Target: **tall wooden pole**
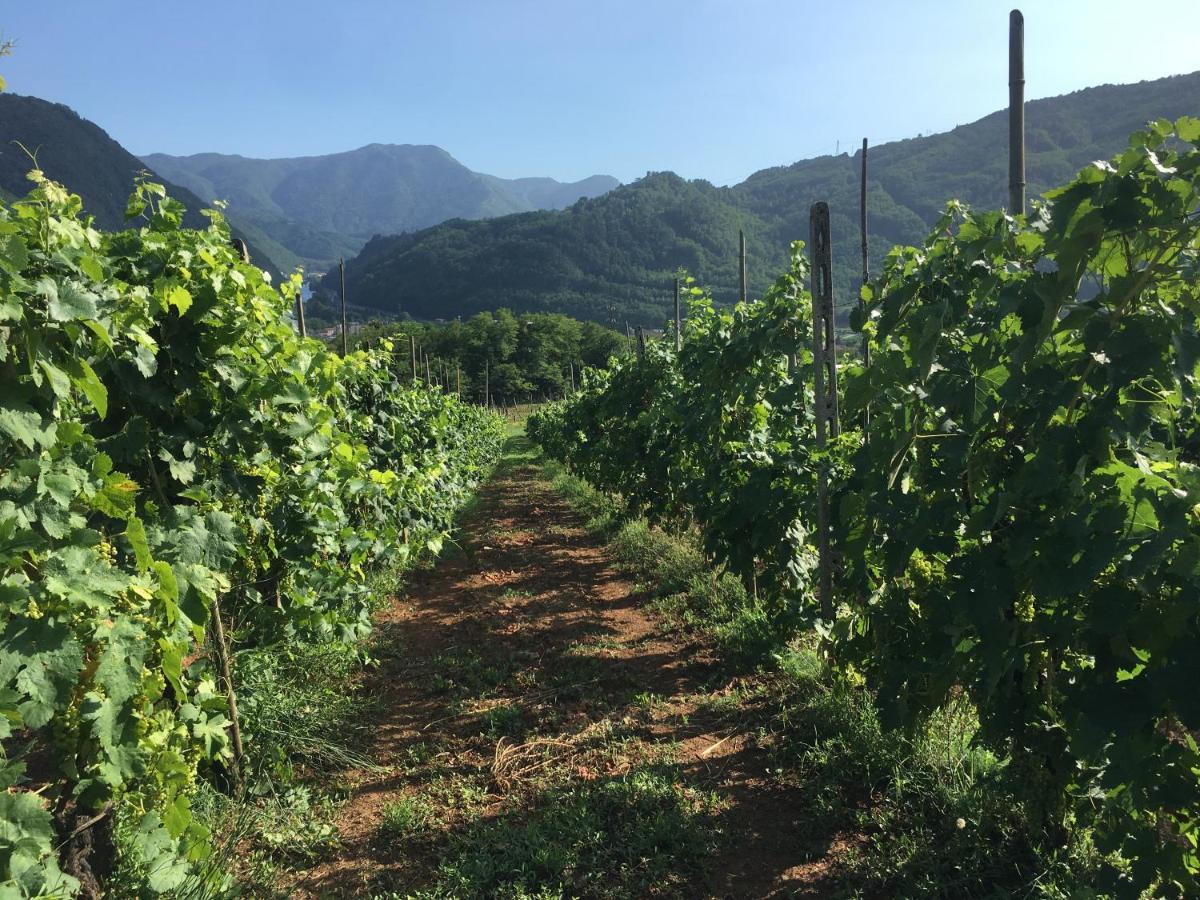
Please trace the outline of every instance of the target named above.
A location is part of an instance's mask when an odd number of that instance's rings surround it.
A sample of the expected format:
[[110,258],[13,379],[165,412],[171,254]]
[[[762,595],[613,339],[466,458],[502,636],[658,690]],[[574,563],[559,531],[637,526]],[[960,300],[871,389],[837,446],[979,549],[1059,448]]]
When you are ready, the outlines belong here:
[[424,354],[425,378],[425,382],[427,386],[432,386],[432,372],[430,359],[426,351]]
[[681,349],[682,345],[681,322],[680,282],[677,277],[674,281],[674,295],[675,347],[677,354]]
[[485,407],[490,408],[490,358],[485,361],[485,386],[484,395]]
[[348,353],[348,336],[345,283],[345,274],[344,259],[339,257],[340,294],[341,310],[341,354],[344,358]]
[[455,371],[456,377],[456,396],[461,400],[461,367],[457,362]]
[[[837,385],[837,369],[832,286],[831,244],[829,210],[825,202],[817,202],[810,208],[810,244],[812,255],[813,341],[816,426],[816,445],[819,453],[825,449],[829,438],[839,435]],[[831,620],[834,614],[832,583],[833,563],[830,541],[830,511],[827,463],[822,462],[818,470],[818,510],[819,598],[823,618]]]
[[295,303],[298,332],[301,338],[305,338],[307,334],[306,330],[305,313],[302,299],[298,291]]
[[838,421],[837,370],[832,284],[831,245],[829,210],[827,202],[819,202],[812,205],[810,212],[810,244],[812,255],[812,286],[814,329],[814,385],[817,396],[817,439],[819,446],[824,440],[825,435],[836,436],[840,433]]
[[[860,218],[862,281],[864,288],[869,282],[868,237],[868,140],[864,136],[862,144],[861,179],[860,188]],[[866,320],[866,303],[860,292],[859,312],[864,328],[861,344],[861,349],[864,367],[870,368],[870,352],[868,336],[865,328]],[[868,431],[870,414],[869,406],[863,412],[864,441],[869,440]]]
[[[868,202],[867,198],[868,182],[868,140],[864,136],[862,146],[860,197],[860,223],[861,245],[862,283],[864,287],[869,281],[868,239]],[[864,361],[868,352],[865,336],[863,345]],[[865,303],[860,296],[860,310],[865,311]]]
[[637,342],[636,346],[637,358],[640,364],[644,359],[645,353],[645,335],[643,327],[639,325],[636,329],[636,338]]
[[746,242],[744,230],[739,229],[739,269],[740,289],[739,298],[742,303],[746,302],[747,298],[747,271]]
[[1012,215],[1022,215],[1025,211],[1025,187],[1024,92],[1025,83],[1024,72],[1024,27],[1023,16],[1020,10],[1015,9],[1010,12],[1009,34],[1009,210]]
[[410,342],[411,372],[412,381],[416,381],[418,375],[417,370],[417,352],[415,335],[409,334]]

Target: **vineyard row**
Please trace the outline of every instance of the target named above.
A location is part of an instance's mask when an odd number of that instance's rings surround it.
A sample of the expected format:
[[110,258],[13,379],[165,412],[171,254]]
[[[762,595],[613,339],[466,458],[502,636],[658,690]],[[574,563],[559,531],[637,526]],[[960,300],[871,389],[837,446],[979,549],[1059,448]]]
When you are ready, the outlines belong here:
[[863,288],[863,307],[853,319],[868,353],[843,361],[836,381],[818,324],[828,275],[810,274],[800,244],[793,245],[792,266],[762,299],[719,310],[690,283],[681,340],[647,341],[639,354],[585,374],[580,392],[532,417],[529,430],[547,453],[652,520],[696,528],[711,556],[751,587],[777,641],[815,631],[836,671],[871,690],[886,725],[914,729],[964,697],[979,716],[974,744],[1004,760],[1031,822],[1053,842],[1087,832],[1106,859],[1106,894],[1193,897],[1200,887],[1200,694],[1200,411],[1197,393],[1200,357],[1200,119],[1149,125],[1116,160],[1094,163],[1023,216],[951,206],[921,247],[893,249],[882,274]]
[[231,246],[229,230],[217,211],[204,231],[181,228],[182,208],[157,185],[143,182],[129,202],[130,230],[102,234],[82,212],[80,200],[35,171],[30,195],[0,208],[0,609],[0,896],[99,895],[113,863],[140,873],[147,892],[210,893],[228,884],[229,874],[213,857],[213,835],[192,809],[198,779],[236,796],[252,781],[259,722],[236,713],[237,658],[255,648],[292,648],[360,638],[370,627],[369,573],[439,547],[453,515],[499,453],[501,417],[396,374],[390,345],[340,356],[296,334],[290,315],[300,276],[276,288]]

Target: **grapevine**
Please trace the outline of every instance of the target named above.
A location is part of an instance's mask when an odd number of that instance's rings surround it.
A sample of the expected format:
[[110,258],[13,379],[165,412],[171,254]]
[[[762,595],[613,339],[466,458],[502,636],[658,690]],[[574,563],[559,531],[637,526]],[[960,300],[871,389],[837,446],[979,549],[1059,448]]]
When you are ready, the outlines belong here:
[[341,358],[314,341],[299,339],[288,316],[300,283],[297,275],[278,288],[231,249],[229,230],[217,210],[204,231],[181,228],[183,209],[156,184],[140,183],[129,204],[130,230],[109,234],[93,229],[77,198],[35,171],[30,196],[0,208],[0,601],[3,614],[0,669],[0,893],[13,896],[72,895],[97,873],[60,864],[81,834],[133,818],[135,852],[156,893],[182,888],[211,851],[210,836],[189,809],[198,772],[219,773],[231,764],[228,697],[214,668],[210,620],[218,602],[239,646],[360,637],[368,629],[371,603],[364,579],[371,568],[439,545],[453,514],[499,451],[500,424],[494,415],[397,376],[389,345]]
[[[973,741],[1007,759],[1033,828],[1054,844],[1073,831],[1090,830],[1106,860],[1104,891],[1118,896],[1186,896],[1200,888],[1200,711],[1193,686],[1200,677],[1200,442],[1197,385],[1200,362],[1200,119],[1151,123],[1115,161],[1094,163],[1022,218],[953,205],[922,247],[893,249],[882,275],[864,290],[865,312],[854,324],[869,340],[871,367],[852,364],[842,381],[845,422],[860,422],[870,406],[869,435],[851,429],[823,454],[814,449],[804,325],[811,310],[801,258],[763,299],[721,312],[699,299],[691,307],[682,350],[654,341],[641,364],[628,358],[586,378],[581,393],[534,418],[530,431],[546,452],[654,519],[697,528],[714,558],[766,593],[780,641],[806,622],[818,629],[836,666],[865,679],[887,724],[913,729],[961,695],[972,701],[980,723]],[[816,467],[828,465],[834,490],[837,615],[825,622],[813,600]]]

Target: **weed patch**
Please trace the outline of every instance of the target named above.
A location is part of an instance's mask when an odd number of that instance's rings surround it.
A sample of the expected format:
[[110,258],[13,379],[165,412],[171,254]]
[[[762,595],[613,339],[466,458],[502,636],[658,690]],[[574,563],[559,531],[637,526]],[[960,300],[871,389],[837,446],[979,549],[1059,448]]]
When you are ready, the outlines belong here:
[[624,777],[583,782],[546,791],[529,802],[494,819],[477,822],[453,840],[436,887],[423,897],[557,897],[668,896],[698,870],[715,845],[715,798],[684,785],[675,770],[666,768],[637,770]]
[[418,797],[404,797],[387,805],[383,812],[379,828],[380,838],[386,840],[392,840],[414,836],[424,830],[434,816],[433,808],[425,801]]

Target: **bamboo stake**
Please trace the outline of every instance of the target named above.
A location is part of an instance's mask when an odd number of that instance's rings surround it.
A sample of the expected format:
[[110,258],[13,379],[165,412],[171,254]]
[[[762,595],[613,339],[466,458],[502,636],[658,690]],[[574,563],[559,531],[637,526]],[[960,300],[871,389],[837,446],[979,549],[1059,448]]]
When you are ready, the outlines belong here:
[[1025,83],[1024,72],[1024,27],[1023,16],[1020,10],[1015,9],[1010,12],[1009,37],[1009,205],[1011,215],[1023,215],[1025,211],[1025,187],[1024,92]]

